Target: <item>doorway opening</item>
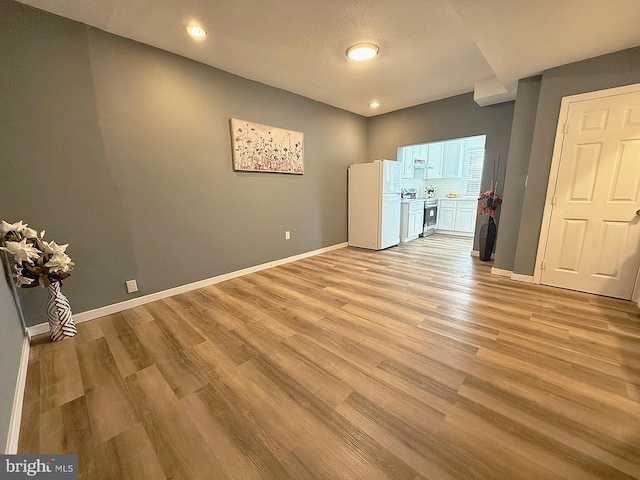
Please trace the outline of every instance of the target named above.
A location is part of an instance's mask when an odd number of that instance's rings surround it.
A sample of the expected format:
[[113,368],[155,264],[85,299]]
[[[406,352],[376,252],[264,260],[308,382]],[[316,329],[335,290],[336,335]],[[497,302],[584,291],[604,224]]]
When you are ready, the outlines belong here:
[[473,237],[475,233],[477,214],[477,201],[480,191],[484,162],[486,135],[474,136],[434,142],[402,146],[398,148],[398,160],[402,165],[402,190],[407,198],[426,199],[423,221],[413,220],[417,224],[424,225],[423,237],[434,232],[469,237]]
[[418,197],[429,196],[427,190],[430,186],[435,188],[434,198],[444,197],[448,194],[458,194],[465,197],[477,197],[480,192],[480,187],[484,158],[486,135],[474,136],[398,147],[398,161],[403,164],[402,187],[413,187],[418,189]]

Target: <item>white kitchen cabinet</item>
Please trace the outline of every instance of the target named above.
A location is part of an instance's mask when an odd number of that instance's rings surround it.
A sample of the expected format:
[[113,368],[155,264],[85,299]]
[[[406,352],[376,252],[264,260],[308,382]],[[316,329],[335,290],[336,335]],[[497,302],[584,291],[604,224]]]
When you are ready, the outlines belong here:
[[473,236],[475,232],[476,219],[477,215],[477,201],[474,199],[440,199],[438,204],[437,223],[437,230],[442,233],[453,233],[466,236]]
[[446,142],[439,142],[420,145],[421,149],[418,154],[413,157],[420,160],[424,159],[424,162],[415,161],[414,167],[415,167],[413,178],[418,178],[426,180],[432,180],[438,178],[462,178],[462,149],[460,140],[454,140]]
[[417,238],[423,232],[424,208],[424,200],[414,200],[402,203],[401,214],[401,227],[400,238],[401,242],[407,242]]
[[442,165],[442,178],[460,178],[462,170],[461,143],[460,141],[452,141],[450,142],[445,142],[444,147],[444,151]]
[[404,167],[403,178],[426,179],[455,178],[461,178],[462,174],[463,157],[460,139],[452,141],[440,142],[403,147],[398,150],[403,152],[403,157]]
[[457,200],[440,200],[438,204],[437,219],[437,230],[447,230],[454,231],[455,229],[456,206]]
[[414,146],[414,168],[413,179],[427,179],[427,168],[428,148],[427,144],[422,144],[420,145]]
[[455,227],[455,231],[470,233],[475,233],[476,220],[477,216],[477,206],[478,202],[475,200],[458,200],[456,208]]
[[398,147],[398,162],[402,162],[402,178],[413,178],[414,174],[413,163],[413,146],[407,146],[405,147]]
[[437,142],[428,144],[428,150],[427,167],[426,178],[431,179],[438,178],[442,178],[442,167],[444,152],[444,142]]

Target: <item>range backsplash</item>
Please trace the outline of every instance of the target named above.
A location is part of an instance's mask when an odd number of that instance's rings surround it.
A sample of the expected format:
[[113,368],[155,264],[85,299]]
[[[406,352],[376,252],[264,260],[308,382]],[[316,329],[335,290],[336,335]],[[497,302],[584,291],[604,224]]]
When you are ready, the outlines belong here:
[[426,197],[425,188],[431,184],[437,188],[436,198],[445,197],[446,194],[450,192],[461,192],[462,188],[462,178],[454,178],[452,179],[435,179],[431,180],[411,179],[402,179],[402,188],[412,187],[417,188],[419,197]]

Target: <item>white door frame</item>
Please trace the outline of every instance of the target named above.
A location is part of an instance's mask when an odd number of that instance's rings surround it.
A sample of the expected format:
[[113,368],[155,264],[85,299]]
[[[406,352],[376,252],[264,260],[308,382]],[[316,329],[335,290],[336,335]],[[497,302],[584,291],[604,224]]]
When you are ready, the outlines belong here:
[[[551,220],[552,200],[555,189],[560,163],[564,138],[564,128],[568,118],[569,108],[572,103],[617,95],[622,95],[635,92],[640,92],[640,83],[636,84],[596,91],[564,97],[562,99],[555,140],[548,184],[544,207],[543,219],[539,238],[533,279],[533,283],[541,284],[542,270],[541,265],[544,258]],[[639,270],[632,295],[632,301],[636,302],[640,305],[640,270]]]

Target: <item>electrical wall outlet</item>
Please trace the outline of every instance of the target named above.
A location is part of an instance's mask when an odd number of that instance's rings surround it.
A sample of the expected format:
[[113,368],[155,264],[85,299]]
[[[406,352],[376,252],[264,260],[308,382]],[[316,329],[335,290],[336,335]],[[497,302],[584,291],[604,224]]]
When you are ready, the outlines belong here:
[[291,238],[290,235],[290,231],[285,231],[285,240],[289,240]]
[[129,293],[133,293],[138,291],[137,282],[136,280],[129,280],[125,282],[126,284],[127,292]]

